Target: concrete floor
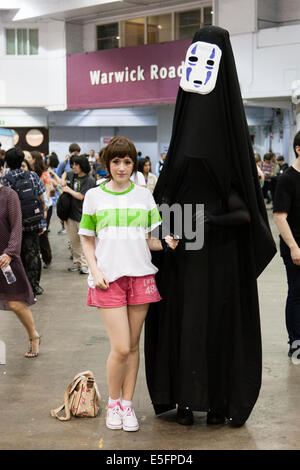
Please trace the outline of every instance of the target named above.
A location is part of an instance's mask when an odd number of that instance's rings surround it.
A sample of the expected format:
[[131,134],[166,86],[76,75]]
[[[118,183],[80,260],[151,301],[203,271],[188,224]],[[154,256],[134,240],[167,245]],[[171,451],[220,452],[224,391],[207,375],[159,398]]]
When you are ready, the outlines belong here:
[[[40,357],[30,360],[23,357],[27,345],[25,331],[12,312],[1,311],[0,323],[1,327],[0,339],[6,343],[7,351],[6,365],[0,365],[0,450],[19,449],[79,449],[103,450],[114,449],[179,449],[300,449],[300,366],[294,365],[287,355],[288,349],[284,318],[286,287],[285,270],[278,254],[259,279],[263,348],[263,382],[260,395],[252,414],[244,427],[236,429],[227,426],[207,427],[205,421],[206,413],[195,413],[195,425],[188,428],[175,423],[175,411],[160,417],[155,417],[147,390],[142,356],[134,402],[136,412],[140,422],[140,432],[109,431],[105,426],[105,408],[107,401],[107,391],[105,365],[109,349],[109,344],[97,310],[85,306],[86,287],[86,276],[66,272],[70,264],[66,235],[56,235],[59,225],[55,215],[51,223],[50,238],[54,254],[53,266],[48,271],[44,270],[41,284],[46,291],[32,308],[38,330],[42,336]],[[50,409],[57,407],[63,402],[64,390],[75,374],[86,369],[94,371],[101,394],[102,412],[96,419],[73,419],[69,422],[60,422],[50,416]],[[277,240],[277,234],[272,222],[272,228]]]

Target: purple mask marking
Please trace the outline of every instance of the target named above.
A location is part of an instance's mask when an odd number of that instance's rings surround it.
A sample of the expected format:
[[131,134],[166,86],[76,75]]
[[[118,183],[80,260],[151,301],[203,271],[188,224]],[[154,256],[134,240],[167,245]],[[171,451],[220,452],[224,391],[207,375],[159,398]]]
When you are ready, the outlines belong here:
[[207,74],[206,80],[204,84],[205,86],[211,77],[212,73],[212,72],[208,71]]
[[189,66],[186,70],[186,80],[189,81],[190,74],[192,70],[191,66],[190,68]]
[[194,55],[196,54],[197,46],[197,45],[192,49],[191,54],[195,54]]
[[214,48],[210,57],[210,59],[213,59],[215,56],[215,48]]

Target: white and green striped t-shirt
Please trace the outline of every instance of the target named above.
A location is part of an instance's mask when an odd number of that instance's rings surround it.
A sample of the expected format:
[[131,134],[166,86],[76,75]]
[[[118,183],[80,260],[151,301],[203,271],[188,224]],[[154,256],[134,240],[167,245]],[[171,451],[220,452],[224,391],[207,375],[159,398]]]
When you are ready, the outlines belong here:
[[[162,222],[152,194],[147,188],[136,185],[132,183],[129,189],[121,193],[116,193],[108,190],[104,184],[90,190],[86,193],[83,205],[83,209],[79,232],[80,235],[95,236],[95,253],[98,266],[110,283],[123,276],[141,276],[154,274],[159,270],[151,263],[151,253],[146,241],[146,233],[151,231]],[[90,273],[88,280],[89,286],[93,288],[93,280]]]

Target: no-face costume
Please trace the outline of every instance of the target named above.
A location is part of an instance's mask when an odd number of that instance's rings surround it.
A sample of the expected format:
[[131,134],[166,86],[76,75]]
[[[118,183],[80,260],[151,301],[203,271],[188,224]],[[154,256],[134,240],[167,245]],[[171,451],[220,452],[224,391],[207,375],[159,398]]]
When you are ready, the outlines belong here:
[[145,354],[147,384],[156,414],[179,406],[201,411],[211,410],[232,419],[233,423],[240,425],[246,421],[257,399],[261,384],[261,340],[259,310],[256,279],[277,252],[270,230],[259,183],[228,32],[220,28],[210,26],[200,29],[195,35],[187,54],[176,103],[170,147],[154,193],[156,203],[179,203],[184,210],[185,204],[205,204],[205,244],[201,250],[187,250],[183,239],[174,252],[158,252],[153,254],[154,263],[158,266],[157,283],[163,300],[150,306],[145,326]]

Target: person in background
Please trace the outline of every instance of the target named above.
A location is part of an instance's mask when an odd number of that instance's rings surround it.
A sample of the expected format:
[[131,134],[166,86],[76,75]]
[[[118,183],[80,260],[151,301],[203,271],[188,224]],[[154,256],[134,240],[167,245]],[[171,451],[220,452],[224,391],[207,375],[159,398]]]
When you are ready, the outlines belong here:
[[262,188],[264,184],[264,174],[261,169],[261,163],[262,165],[261,156],[258,154],[254,154],[254,156],[256,164],[258,175],[259,181]]
[[[47,169],[50,175],[51,180],[51,184],[50,195],[52,202],[52,206],[55,207],[59,194],[57,190],[56,189],[58,184],[56,180],[53,176],[52,171],[56,176],[57,170],[57,168],[59,164],[59,160],[57,155],[54,151],[49,156],[48,154],[47,163]],[[50,219],[49,221],[47,217],[47,227],[49,233],[49,227]]]
[[30,171],[28,172],[32,171],[32,168],[28,161],[25,159],[24,159],[21,164],[21,169],[23,169],[25,171]]
[[263,161],[261,165],[261,169],[264,175],[265,179],[264,181],[263,192],[265,203],[266,204],[271,203],[272,201],[272,179],[274,176],[274,165],[272,161],[273,155],[273,154],[269,152],[264,155],[264,157]]
[[299,346],[300,342],[300,245],[300,194],[299,190],[300,184],[300,131],[294,137],[293,147],[296,157],[295,163],[286,170],[278,179],[273,210],[274,214],[274,221],[280,233],[280,253],[286,268],[288,287],[288,293],[286,303],[285,313],[289,347],[288,356],[291,357],[295,354],[300,360]]
[[[20,202],[16,192],[12,189],[4,186],[0,182],[0,231],[1,235],[0,240],[0,310],[10,310],[15,313],[25,328],[28,334],[29,344],[28,350],[25,354],[25,358],[32,358],[37,357],[39,352],[40,336],[36,329],[32,313],[29,307],[34,304],[34,299],[33,292],[25,272],[20,255],[22,239],[22,215]],[[16,280],[9,285],[1,270],[10,265]],[[4,164],[3,159],[0,159],[0,179],[2,176]]]
[[46,164],[47,169],[57,169],[57,168],[59,164],[59,159],[56,153],[54,152],[50,152],[52,153],[47,156],[47,166]]
[[160,174],[164,163],[164,161],[166,157],[166,153],[161,153],[161,157],[159,161],[156,166],[156,174],[158,178]]
[[[28,226],[23,226],[21,253],[21,258],[29,281],[33,290],[34,296],[40,295],[43,293],[43,289],[40,285],[41,269],[40,250],[39,241],[39,235],[43,233],[45,225],[42,219],[40,221]],[[22,162],[24,159],[24,154],[18,147],[7,150],[5,160],[10,170],[2,180],[2,185],[14,188],[15,185],[24,171],[21,167]],[[34,171],[30,171],[29,174],[30,178],[29,179],[34,189],[36,195],[40,198],[44,213],[44,219],[47,219],[47,207],[44,199],[45,187],[43,183]]]
[[105,148],[103,148],[100,150],[101,151],[96,153],[96,161],[94,165],[93,166],[93,175],[95,179],[96,183],[97,181],[97,180],[101,179],[106,176],[106,172],[107,174],[105,163],[103,157]]
[[69,217],[65,224],[68,236],[71,243],[73,258],[73,266],[68,269],[69,272],[78,271],[82,274],[88,274],[87,263],[82,248],[81,239],[78,234],[80,219],[81,221],[83,201],[87,191],[95,186],[95,182],[92,176],[89,175],[90,167],[88,160],[85,156],[81,155],[79,156],[73,156],[72,170],[67,175],[68,185],[63,186],[63,191],[66,192],[72,196],[71,201],[71,208]]
[[88,156],[88,160],[90,164],[91,167],[91,169],[96,162],[96,159],[95,150],[93,149],[91,149]]
[[29,162],[29,165],[31,161],[32,163],[32,157],[31,152],[27,151],[28,150],[23,150],[24,155],[24,159]]
[[279,168],[280,167],[278,176],[283,174],[289,167],[288,162],[287,164],[284,160],[284,158],[282,155],[277,157],[277,163],[279,164]]
[[273,152],[272,156],[273,170],[273,175],[271,179],[271,189],[272,203],[274,202],[275,196],[276,185],[277,183],[278,177],[280,174],[280,166],[276,160],[276,156]]
[[157,176],[152,173],[151,172],[151,163],[150,159],[145,157],[146,158],[141,158],[138,162],[138,169],[143,175],[145,179],[146,185],[147,188],[153,193],[157,180]]
[[81,150],[80,146],[76,143],[72,143],[69,147],[69,154],[65,157],[65,161],[64,162],[60,162],[57,169],[57,173],[60,178],[64,175],[63,174],[71,170],[70,163],[69,161],[71,156],[74,155],[79,155]]
[[0,144],[0,160],[2,160],[4,164],[4,166],[2,168],[2,176],[6,176],[4,175],[9,171],[9,167],[8,169],[5,161],[5,153],[6,153],[4,149],[1,149],[1,142]]
[[50,173],[46,169],[45,165],[44,160],[40,152],[36,151],[32,151],[32,167],[41,180],[44,184],[45,188],[44,199],[46,203],[47,207],[47,216],[45,220],[45,224],[46,226],[44,232],[40,235],[39,239],[41,255],[43,260],[45,269],[49,268],[52,262],[52,253],[51,248],[48,237],[48,228],[49,226],[53,208],[52,205],[52,200],[50,196],[51,186],[51,182]]
[[[60,162],[57,168],[56,175],[60,178],[66,179],[67,172],[71,170],[70,160],[71,156],[75,156],[80,154],[81,149],[79,145],[76,143],[71,143],[69,147],[69,153],[66,157],[64,162]],[[65,225],[63,221],[61,221],[61,228],[58,232],[58,234],[63,234],[67,231],[65,229]]]

